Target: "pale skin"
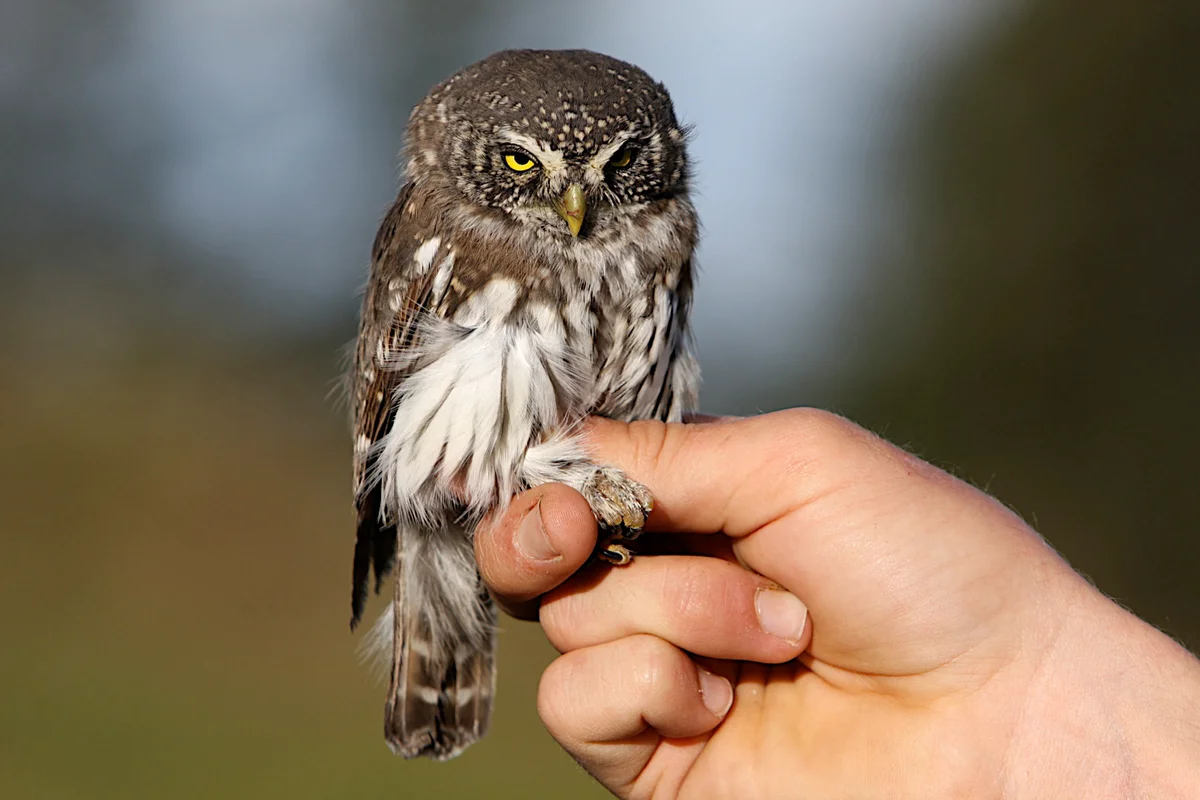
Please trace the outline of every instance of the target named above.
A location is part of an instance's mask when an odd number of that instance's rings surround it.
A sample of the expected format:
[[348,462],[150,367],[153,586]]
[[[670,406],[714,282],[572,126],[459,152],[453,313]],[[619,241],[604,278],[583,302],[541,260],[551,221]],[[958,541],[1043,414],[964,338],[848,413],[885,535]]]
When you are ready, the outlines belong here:
[[481,571],[496,598],[514,616],[538,620],[561,654],[541,677],[538,711],[553,737],[606,788],[626,798],[897,798],[1186,797],[1200,788],[1200,662],[1175,642],[1114,604],[1073,571],[1020,518],[986,495],[832,414],[795,410],[746,419],[689,424],[592,422],[589,435],[598,462],[619,466],[652,489],[657,503],[633,563],[619,568],[587,564],[596,540],[596,524],[584,498],[565,486],[541,486],[517,497],[504,514],[479,529],[476,548]]

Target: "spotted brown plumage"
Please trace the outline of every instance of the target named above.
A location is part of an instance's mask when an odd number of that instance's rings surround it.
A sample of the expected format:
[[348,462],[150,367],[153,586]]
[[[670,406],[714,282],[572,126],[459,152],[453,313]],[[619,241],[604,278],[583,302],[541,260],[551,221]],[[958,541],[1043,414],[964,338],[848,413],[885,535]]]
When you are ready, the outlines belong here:
[[689,197],[685,138],[665,89],[635,66],[587,51],[508,51],[466,68],[434,89],[414,110],[408,126],[404,185],[376,236],[352,374],[355,434],[354,487],[358,522],[353,574],[352,627],[361,618],[373,570],[377,591],[387,574],[396,574],[392,600],[369,640],[391,661],[384,738],[405,757],[451,758],[486,732],[494,694],[495,611],[474,565],[471,532],[481,517],[526,488],[555,480],[573,486],[586,496],[607,536],[601,555],[620,564],[630,555],[621,541],[635,537],[652,505],[650,493],[617,470],[592,463],[576,432],[587,415],[678,420],[696,405],[699,377],[687,329],[697,222]]

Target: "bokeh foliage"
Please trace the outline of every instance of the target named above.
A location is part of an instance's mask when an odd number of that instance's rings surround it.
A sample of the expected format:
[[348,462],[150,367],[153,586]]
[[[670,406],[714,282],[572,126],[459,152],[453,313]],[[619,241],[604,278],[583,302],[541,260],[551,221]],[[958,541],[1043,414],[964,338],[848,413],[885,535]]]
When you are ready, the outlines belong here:
[[863,370],[844,411],[990,491],[1020,512],[1102,589],[1196,649],[1200,643],[1200,479],[1196,468],[1200,439],[1200,250],[1200,6],[1184,3],[1038,1],[947,75],[897,158],[902,174],[896,201],[911,220],[902,239],[880,257],[880,270],[859,306],[864,316]]

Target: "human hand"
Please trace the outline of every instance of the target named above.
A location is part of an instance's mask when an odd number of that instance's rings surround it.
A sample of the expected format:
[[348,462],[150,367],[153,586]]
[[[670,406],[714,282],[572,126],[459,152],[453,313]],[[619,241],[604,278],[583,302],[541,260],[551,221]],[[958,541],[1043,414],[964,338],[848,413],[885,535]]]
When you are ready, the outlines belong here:
[[[643,555],[624,568],[584,567],[596,539],[595,523],[584,499],[562,486],[538,487],[517,498],[501,518],[478,533],[480,571],[501,603],[518,617],[538,616],[551,642],[564,653],[543,675],[538,708],[551,734],[601,782],[622,797],[887,797],[1112,795],[1191,786],[1181,774],[1200,762],[1200,667],[1183,649],[1107,600],[1063,563],[1032,530],[996,501],[838,417],[814,411],[792,411],[741,420],[689,425],[595,421],[590,435],[599,461],[619,466],[653,490],[657,504],[639,548],[675,554]],[[793,630],[782,628],[791,602]]]

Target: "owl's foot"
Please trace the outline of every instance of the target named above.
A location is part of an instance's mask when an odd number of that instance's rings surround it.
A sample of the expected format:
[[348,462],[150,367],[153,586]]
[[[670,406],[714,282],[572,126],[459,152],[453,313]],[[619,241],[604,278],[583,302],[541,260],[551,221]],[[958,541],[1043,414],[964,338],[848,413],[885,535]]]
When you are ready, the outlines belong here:
[[653,507],[653,497],[646,487],[629,478],[621,471],[611,468],[598,468],[587,480],[581,490],[596,516],[601,528],[601,536],[596,555],[615,565],[624,565],[632,559],[633,553],[619,542],[635,540],[640,534]]
[[601,525],[613,529],[622,528],[627,532],[624,538],[636,538],[653,508],[653,498],[647,488],[629,478],[620,470],[602,467],[597,469],[586,481],[581,490]]

